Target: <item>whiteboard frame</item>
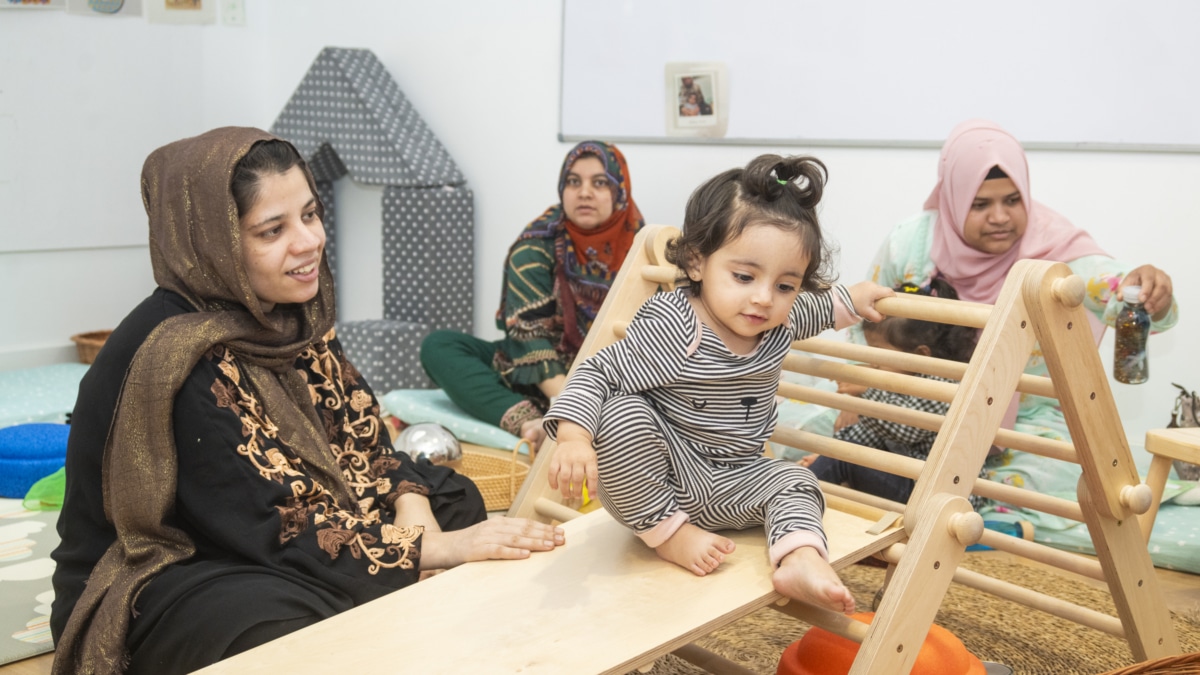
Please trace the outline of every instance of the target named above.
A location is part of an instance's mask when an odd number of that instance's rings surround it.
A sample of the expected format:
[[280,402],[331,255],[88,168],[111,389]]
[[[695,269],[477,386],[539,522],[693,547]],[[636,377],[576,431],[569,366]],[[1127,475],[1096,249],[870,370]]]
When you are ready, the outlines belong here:
[[[945,139],[913,140],[874,139],[759,138],[686,136],[667,135],[665,131],[662,135],[648,136],[630,136],[622,135],[606,136],[601,139],[607,142],[622,144],[677,145],[772,146],[799,147],[829,147],[885,149],[937,149],[943,145]],[[1157,154],[1200,154],[1200,144],[1183,143],[1177,144],[1122,143],[1106,142],[1066,142],[1022,141],[1025,150],[1044,151],[1075,151],[1104,153]],[[597,135],[563,133],[563,97],[566,91],[567,31],[567,0],[562,0],[560,54],[560,83],[557,139],[566,144],[598,139]]]
[[[600,140],[617,144],[688,145],[773,146],[866,148],[885,149],[940,149],[945,140],[934,141],[813,139],[785,139],[674,137],[665,135],[661,137],[638,137],[630,136],[606,137]],[[1075,143],[1023,142],[1022,146],[1027,150],[1052,151],[1070,151],[1142,153],[1200,154],[1200,145],[1095,143],[1089,142]],[[582,135],[567,135],[560,132],[556,135],[561,142],[577,143],[588,140],[597,140],[594,136]]]

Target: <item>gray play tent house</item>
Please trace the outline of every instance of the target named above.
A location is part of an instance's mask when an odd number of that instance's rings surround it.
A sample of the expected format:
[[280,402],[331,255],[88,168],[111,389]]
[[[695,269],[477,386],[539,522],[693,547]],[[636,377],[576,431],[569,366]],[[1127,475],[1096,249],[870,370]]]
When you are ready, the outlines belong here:
[[[458,168],[372,51],[360,49],[328,48],[322,50],[271,128],[272,132],[294,143],[311,166],[320,197],[326,208],[327,254],[336,278],[339,261],[336,255],[337,222],[333,183],[346,174],[357,183],[386,186],[382,200],[382,242],[380,263],[383,267],[383,316],[379,319],[338,323],[338,334],[347,354],[379,394],[395,389],[432,387],[418,362],[419,346],[424,337],[436,329],[472,330],[474,197]],[[370,261],[356,260],[346,263],[360,266]]]

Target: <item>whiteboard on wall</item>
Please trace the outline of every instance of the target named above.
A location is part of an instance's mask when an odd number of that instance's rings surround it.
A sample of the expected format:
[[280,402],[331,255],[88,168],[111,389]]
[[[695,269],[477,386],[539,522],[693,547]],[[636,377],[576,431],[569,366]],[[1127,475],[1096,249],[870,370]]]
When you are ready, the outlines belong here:
[[717,61],[728,67],[729,125],[724,139],[688,139],[684,142],[922,147],[940,145],[954,124],[976,116],[998,121],[1031,148],[1200,152],[1200,2],[1185,0],[1011,0],[995,3],[966,0],[699,0],[564,0],[560,134],[562,140],[667,141],[665,114],[664,68],[671,62]]

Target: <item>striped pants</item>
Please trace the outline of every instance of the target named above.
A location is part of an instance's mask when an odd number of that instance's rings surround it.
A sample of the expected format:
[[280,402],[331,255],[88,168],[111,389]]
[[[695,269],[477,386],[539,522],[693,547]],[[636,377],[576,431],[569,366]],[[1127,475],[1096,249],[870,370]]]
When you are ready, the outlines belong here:
[[822,525],[824,498],[812,472],[794,463],[758,456],[735,460],[710,458],[704,446],[684,439],[644,398],[636,394],[612,397],[605,403],[593,445],[597,453],[601,503],[614,518],[640,535],[679,511],[684,511],[690,522],[705,530],[742,529],[761,524],[765,525],[769,548],[789,533],[808,530],[826,541]]

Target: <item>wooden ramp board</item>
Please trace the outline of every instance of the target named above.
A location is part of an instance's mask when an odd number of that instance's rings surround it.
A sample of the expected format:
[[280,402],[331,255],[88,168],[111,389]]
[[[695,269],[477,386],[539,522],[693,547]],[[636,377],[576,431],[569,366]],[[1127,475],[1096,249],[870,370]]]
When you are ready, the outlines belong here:
[[[781,598],[772,588],[765,539],[760,528],[730,533],[738,548],[714,574],[701,578],[665,561],[600,509],[565,523],[567,545],[520,561],[488,561],[464,565],[199,671],[206,674],[338,671],[380,672],[382,664],[395,664],[395,671],[429,674],[511,673],[538,674],[626,673]],[[867,533],[874,521],[830,508],[824,518],[835,569],[900,540],[905,534],[900,527],[875,535]],[[375,639],[362,639],[367,626]]]

